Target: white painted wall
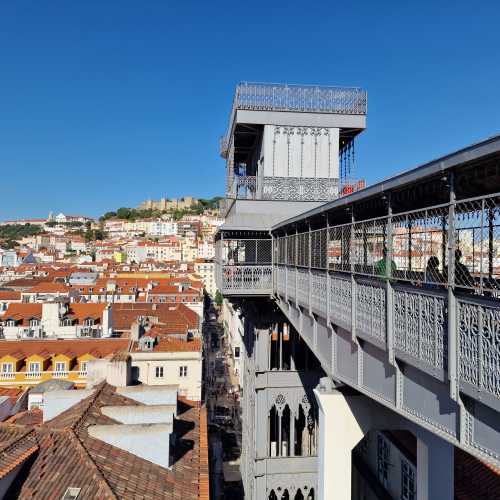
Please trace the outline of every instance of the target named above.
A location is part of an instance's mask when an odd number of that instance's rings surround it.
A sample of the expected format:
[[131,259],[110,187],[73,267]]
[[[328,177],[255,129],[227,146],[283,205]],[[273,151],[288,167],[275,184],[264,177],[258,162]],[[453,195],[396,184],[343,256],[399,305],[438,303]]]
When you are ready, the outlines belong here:
[[267,124],[264,128],[262,156],[264,160],[264,176],[293,177],[339,178],[339,128],[301,127],[283,127]]

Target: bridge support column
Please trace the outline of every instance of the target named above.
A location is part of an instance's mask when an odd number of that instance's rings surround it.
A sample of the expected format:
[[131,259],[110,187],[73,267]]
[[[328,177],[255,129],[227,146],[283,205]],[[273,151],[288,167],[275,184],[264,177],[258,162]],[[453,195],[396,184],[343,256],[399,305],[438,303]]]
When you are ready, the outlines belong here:
[[425,438],[417,437],[417,500],[431,500],[435,499],[446,500],[454,500],[454,446],[448,442],[438,437],[426,432]]
[[319,408],[318,484],[318,500],[334,499],[343,500],[351,500],[351,484],[352,450],[360,440],[364,437],[364,433],[343,394],[325,382],[325,386],[321,383],[314,391]]

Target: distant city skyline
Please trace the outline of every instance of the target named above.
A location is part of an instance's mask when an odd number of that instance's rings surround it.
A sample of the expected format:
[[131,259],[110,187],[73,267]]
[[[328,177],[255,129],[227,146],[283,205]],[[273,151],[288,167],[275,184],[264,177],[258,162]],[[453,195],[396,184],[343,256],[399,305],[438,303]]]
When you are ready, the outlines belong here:
[[492,2],[481,3],[481,9],[470,9],[470,3],[456,1],[452,7],[428,2],[411,5],[398,2],[343,4],[341,11],[333,4],[308,8],[302,3],[288,3],[287,8],[257,1],[251,9],[228,2],[209,4],[186,2],[182,4],[122,2],[70,4],[60,1],[48,3],[9,3],[0,7],[0,43],[3,48],[0,88],[0,220],[43,216],[50,211],[97,216],[121,206],[134,207],[144,200],[189,195],[200,199],[222,194],[226,166],[218,154],[219,136],[225,132],[235,85],[239,81],[269,81],[362,87],[368,91],[368,128],[356,144],[357,177],[365,178],[369,184],[499,132],[500,96],[496,87],[500,77],[496,36],[500,7]]

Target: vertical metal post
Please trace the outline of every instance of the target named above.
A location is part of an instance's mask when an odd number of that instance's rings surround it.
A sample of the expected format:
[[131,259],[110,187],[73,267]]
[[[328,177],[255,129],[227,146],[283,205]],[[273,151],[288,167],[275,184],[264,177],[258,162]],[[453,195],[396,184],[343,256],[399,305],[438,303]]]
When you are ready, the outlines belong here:
[[326,286],[326,313],[327,327],[331,326],[330,325],[330,281],[328,256],[329,242],[329,219],[327,214],[326,219],[326,229],[325,248],[325,252]]
[[[480,294],[483,295],[483,242],[484,222],[485,200],[483,199],[481,203],[480,229],[480,249],[479,253],[480,257]],[[473,257],[473,268],[472,272],[474,272],[474,267],[475,257]],[[474,243],[474,229],[473,231],[472,239]]]
[[308,305],[309,313],[311,316],[312,312],[312,274],[311,265],[312,257],[311,234],[311,225],[309,220],[308,223],[308,249],[309,255],[308,262],[309,276]]
[[387,201],[388,207],[388,213],[386,235],[386,242],[384,242],[386,249],[386,260],[385,264],[387,277],[386,284],[386,321],[387,333],[386,337],[389,361],[390,364],[395,365],[394,338],[394,290],[392,282],[392,266],[393,244],[392,210],[391,197],[389,192]]
[[[493,264],[494,242],[494,228],[493,224],[494,220],[494,215],[493,211],[490,206],[488,209],[488,276],[491,281],[493,274]],[[492,285],[490,282],[490,288]]]
[[285,273],[285,299],[288,304],[288,237],[286,234],[282,237],[284,238],[285,254],[285,269],[284,267]]
[[351,233],[349,249],[349,257],[351,273],[351,338],[353,342],[356,342],[356,299],[357,291],[356,282],[354,274],[355,269],[354,265],[353,252],[353,246],[352,242],[355,235],[355,226],[354,205],[351,208]]
[[271,277],[272,295],[277,295],[277,291],[275,281],[275,254],[274,256],[275,250],[275,239],[273,234],[271,232]]
[[483,320],[484,322],[483,313],[483,308],[478,305],[478,336],[477,334],[478,342],[478,379],[477,384],[480,391],[483,389],[483,383],[484,379],[483,374],[484,369],[483,340]]
[[295,268],[294,267],[295,275],[295,306],[298,307],[298,267],[297,269],[298,261],[298,230],[296,226],[295,231],[295,260],[294,264]]
[[456,245],[455,222],[455,204],[456,202],[453,172],[450,172],[448,180],[450,193],[448,216],[448,375],[450,383],[450,397],[457,402],[459,398],[459,392],[458,388],[459,384],[459,366],[458,353],[459,351],[457,333],[457,304],[455,292],[455,255]]
[[409,215],[408,217],[407,215],[408,235],[408,247],[409,267],[409,271],[410,275],[409,277],[411,280],[412,264],[412,222]]

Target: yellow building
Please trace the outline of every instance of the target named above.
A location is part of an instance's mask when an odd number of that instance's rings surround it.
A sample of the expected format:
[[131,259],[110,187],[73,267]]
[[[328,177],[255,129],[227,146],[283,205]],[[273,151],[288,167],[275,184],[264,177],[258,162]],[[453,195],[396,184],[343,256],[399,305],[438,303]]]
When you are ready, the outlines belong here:
[[111,358],[115,353],[128,350],[129,344],[129,339],[73,339],[71,340],[34,340],[0,341],[0,387],[19,388],[23,389],[51,379],[61,379],[71,381],[78,385],[85,385],[87,376],[87,362],[96,359]]
[[117,263],[125,263],[126,261],[126,253],[121,251],[115,251],[113,255],[113,260]]

